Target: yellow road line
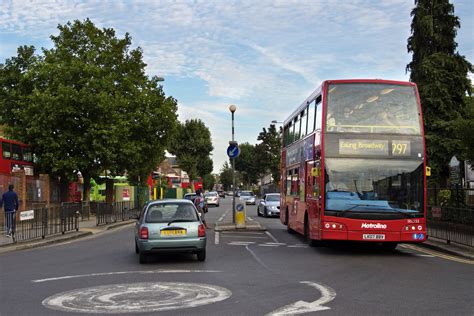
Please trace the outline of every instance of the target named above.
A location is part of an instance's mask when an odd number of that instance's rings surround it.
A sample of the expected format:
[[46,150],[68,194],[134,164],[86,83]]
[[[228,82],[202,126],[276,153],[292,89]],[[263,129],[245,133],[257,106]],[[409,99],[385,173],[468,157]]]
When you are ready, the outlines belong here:
[[448,260],[454,261],[467,264],[474,265],[474,260],[465,259],[445,254],[437,251],[425,249],[426,248],[418,247],[418,246],[403,244],[405,245],[400,245],[401,247],[409,249],[428,254],[441,258]]

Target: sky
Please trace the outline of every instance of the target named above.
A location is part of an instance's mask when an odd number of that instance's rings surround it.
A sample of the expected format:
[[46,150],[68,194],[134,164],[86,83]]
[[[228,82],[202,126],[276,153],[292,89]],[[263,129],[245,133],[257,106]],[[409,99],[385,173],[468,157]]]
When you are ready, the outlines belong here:
[[[117,36],[122,38],[127,31],[132,38],[132,48],[142,47],[147,75],[164,77],[163,87],[166,94],[177,99],[179,120],[199,118],[209,127],[214,148],[212,155],[215,173],[219,172],[227,159],[226,150],[231,137],[231,120],[230,105],[235,104],[235,141],[256,144],[258,134],[274,120],[283,121],[326,79],[376,78],[409,81],[409,74],[404,70],[411,59],[406,47],[411,30],[411,11],[415,5],[413,0],[273,0],[246,1],[220,0],[171,1],[45,0],[24,0],[20,1],[0,0],[0,63],[13,56],[20,45],[34,45],[39,53],[41,48],[52,48],[50,36],[58,34],[57,26],[75,20],[90,18],[97,27],[115,29]],[[458,52],[474,64],[474,0],[451,0],[462,25],[457,34]]]

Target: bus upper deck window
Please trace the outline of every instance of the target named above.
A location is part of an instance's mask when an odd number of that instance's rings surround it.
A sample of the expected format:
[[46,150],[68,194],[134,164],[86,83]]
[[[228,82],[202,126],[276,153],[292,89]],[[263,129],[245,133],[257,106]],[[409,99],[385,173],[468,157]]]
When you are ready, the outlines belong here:
[[11,159],[11,147],[10,143],[4,142],[2,142],[2,157],[5,159]]

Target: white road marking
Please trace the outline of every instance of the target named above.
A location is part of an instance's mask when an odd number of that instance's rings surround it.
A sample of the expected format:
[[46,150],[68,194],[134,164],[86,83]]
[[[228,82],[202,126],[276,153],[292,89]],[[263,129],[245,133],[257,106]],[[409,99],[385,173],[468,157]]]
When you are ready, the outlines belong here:
[[238,234],[239,236],[252,235],[264,235],[264,233],[260,232],[245,232],[229,231],[223,231],[222,233],[226,235],[233,234]]
[[172,270],[158,269],[160,270],[140,271],[127,271],[111,272],[97,273],[78,275],[73,275],[58,277],[42,279],[34,280],[30,281],[36,283],[69,279],[86,277],[105,276],[113,275],[134,274],[150,274],[173,273],[217,273],[222,271],[214,270]]
[[258,239],[266,239],[267,237],[251,236],[235,235],[224,235],[221,237],[230,238],[230,237],[237,238],[235,237],[239,238],[243,238]]
[[219,232],[215,232],[215,244],[218,245],[219,243]]
[[265,247],[279,247],[279,245],[271,244],[258,244],[258,246]]
[[312,282],[307,281],[303,281],[299,283],[306,284],[313,287],[317,289],[321,292],[321,297],[317,300],[312,302],[298,301],[292,304],[287,305],[280,308],[266,315],[269,316],[284,315],[291,315],[300,314],[319,311],[331,309],[329,308],[331,307],[321,306],[333,300],[336,296],[336,292],[331,288],[327,286]]
[[123,314],[143,312],[155,312],[197,307],[225,300],[231,296],[232,292],[225,288],[213,285],[193,283],[163,282],[146,282],[142,283],[105,285],[74,290],[61,293],[51,296],[43,300],[42,304],[48,308],[65,312],[74,312],[100,314]]
[[286,245],[286,243],[272,242],[268,242],[265,244],[274,245],[280,245],[278,246],[282,245],[284,245],[282,246]]
[[235,245],[246,246],[251,244],[255,244],[255,242],[231,242],[227,244],[230,245]]
[[280,242],[270,233],[271,232],[266,231],[265,233],[276,243]]
[[261,265],[266,269],[270,271],[273,271],[259,258],[258,257],[248,246],[249,245],[245,246],[246,250],[250,252],[257,262]]
[[295,245],[290,245],[287,247],[292,248],[308,248],[308,245],[301,244],[297,244]]

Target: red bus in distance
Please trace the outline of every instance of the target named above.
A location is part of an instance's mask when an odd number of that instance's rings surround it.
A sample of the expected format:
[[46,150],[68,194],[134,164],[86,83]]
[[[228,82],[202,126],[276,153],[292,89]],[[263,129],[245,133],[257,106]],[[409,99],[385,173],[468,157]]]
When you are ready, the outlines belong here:
[[284,121],[281,167],[281,206],[280,219],[289,231],[294,231],[305,236],[309,245],[314,246],[325,240],[338,240],[376,242],[389,249],[394,249],[398,243],[418,243],[426,240],[426,158],[422,114],[417,88],[415,83],[374,79],[325,81]]
[[0,161],[0,174],[10,174],[15,171],[24,170],[27,176],[33,176],[34,172],[33,167],[33,157],[31,149],[28,145],[17,141],[6,139],[0,136],[0,146],[1,150]]

